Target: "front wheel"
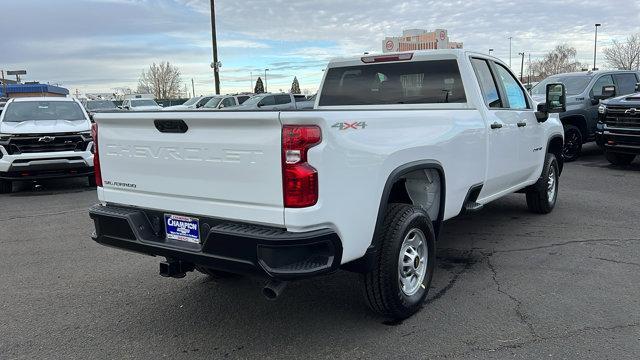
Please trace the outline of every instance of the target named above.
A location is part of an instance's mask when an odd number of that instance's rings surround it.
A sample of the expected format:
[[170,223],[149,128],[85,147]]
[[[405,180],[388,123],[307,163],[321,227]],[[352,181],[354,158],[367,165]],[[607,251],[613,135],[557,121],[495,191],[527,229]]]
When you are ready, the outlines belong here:
[[571,125],[564,125],[564,141],[563,154],[564,160],[568,162],[575,161],[580,155],[583,143],[583,135],[578,127]]
[[419,310],[427,295],[435,268],[435,236],[432,224],[427,213],[418,207],[405,204],[390,204],[387,209],[381,233],[376,240],[380,247],[373,271],[363,275],[365,297],[372,310],[386,317],[398,320],[407,318]]
[[605,151],[605,156],[606,158],[611,164],[620,166],[624,166],[628,165],[632,163],[636,156],[637,155],[631,154],[617,153],[613,152]]
[[551,212],[555,206],[557,200],[559,179],[559,168],[557,160],[554,154],[548,153],[545,158],[545,162],[542,173],[538,181],[529,188],[526,193],[526,199],[528,208],[531,212],[541,214],[546,214]]

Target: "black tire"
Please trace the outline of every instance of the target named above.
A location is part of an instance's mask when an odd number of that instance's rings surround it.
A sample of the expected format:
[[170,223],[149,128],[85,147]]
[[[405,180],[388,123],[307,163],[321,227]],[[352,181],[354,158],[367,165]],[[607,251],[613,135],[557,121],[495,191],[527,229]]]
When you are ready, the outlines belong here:
[[240,277],[241,275],[233,273],[226,272],[210,268],[198,265],[196,265],[194,269],[214,279],[222,279]]
[[564,125],[564,136],[563,159],[567,162],[575,161],[580,155],[583,143],[584,138],[579,128],[573,125],[566,124],[568,125]]
[[[557,200],[559,184],[559,168],[557,160],[554,154],[548,153],[545,158],[545,162],[541,176],[535,184],[529,187],[526,193],[526,200],[529,211],[540,214],[547,214],[551,212],[555,206]],[[554,188],[552,198],[550,198],[550,178],[552,174],[554,178],[553,187]]]
[[606,158],[611,164],[621,166],[625,166],[631,164],[634,160],[636,156],[637,155],[631,154],[617,153],[613,152],[605,151],[605,156]]
[[92,175],[87,177],[89,185],[89,187],[96,187],[97,185],[96,180],[94,175]]
[[[382,229],[375,240],[379,247],[374,269],[363,275],[365,299],[372,310],[386,317],[399,320],[409,317],[420,309],[427,295],[432,280],[435,267],[435,236],[432,224],[427,213],[418,207],[405,204],[390,204],[387,208]],[[399,266],[400,252],[406,236],[411,232],[416,233],[416,229],[420,230],[424,236],[428,253],[425,257],[427,263],[424,278],[414,294],[407,295],[400,284],[400,273]],[[414,283],[418,283],[419,277]]]
[[8,180],[0,180],[0,194],[4,194],[11,193],[12,191],[12,182]]

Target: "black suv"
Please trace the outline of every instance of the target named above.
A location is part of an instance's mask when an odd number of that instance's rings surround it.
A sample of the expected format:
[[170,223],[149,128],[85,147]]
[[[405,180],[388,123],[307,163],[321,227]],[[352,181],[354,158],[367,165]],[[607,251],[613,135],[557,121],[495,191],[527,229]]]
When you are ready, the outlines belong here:
[[[596,131],[596,143],[604,150],[607,160],[613,164],[618,165],[627,165],[631,163],[637,155],[640,155],[640,92],[630,95],[626,95],[606,100],[601,103],[598,109],[599,116]],[[636,87],[636,91],[640,91],[640,83]]]

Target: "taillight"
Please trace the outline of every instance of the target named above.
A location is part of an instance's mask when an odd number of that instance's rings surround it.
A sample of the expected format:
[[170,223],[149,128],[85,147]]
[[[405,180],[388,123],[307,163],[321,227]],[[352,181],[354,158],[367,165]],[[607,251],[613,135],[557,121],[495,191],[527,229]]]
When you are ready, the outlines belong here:
[[93,154],[94,170],[96,185],[101,188],[103,185],[101,174],[99,155],[98,146],[98,124],[93,122],[91,129],[91,133],[93,140]]
[[318,177],[317,170],[307,163],[307,153],[309,149],[321,142],[321,130],[318,126],[300,125],[284,125],[282,131],[282,157],[283,179],[284,207],[299,208],[312,206],[317,203],[318,197]]

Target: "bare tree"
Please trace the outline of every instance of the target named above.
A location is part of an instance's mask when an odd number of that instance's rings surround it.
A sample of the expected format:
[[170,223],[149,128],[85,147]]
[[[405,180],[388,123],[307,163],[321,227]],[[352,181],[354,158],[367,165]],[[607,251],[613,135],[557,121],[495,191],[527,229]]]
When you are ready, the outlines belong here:
[[531,67],[532,72],[537,76],[544,78],[551,75],[562,73],[579,71],[585,66],[576,60],[575,61],[576,49],[565,44],[556,46],[550,53],[545,54],[542,60],[534,61],[532,62]]
[[611,46],[603,50],[607,63],[612,68],[628,70],[640,70],[640,34],[635,34],[628,36],[625,42],[620,42],[614,39]]
[[142,72],[139,80],[138,91],[144,91],[148,93],[152,93],[156,99],[170,99],[177,98],[179,95],[181,82],[179,69],[168,62],[160,62],[160,64],[153,63],[148,70]]

